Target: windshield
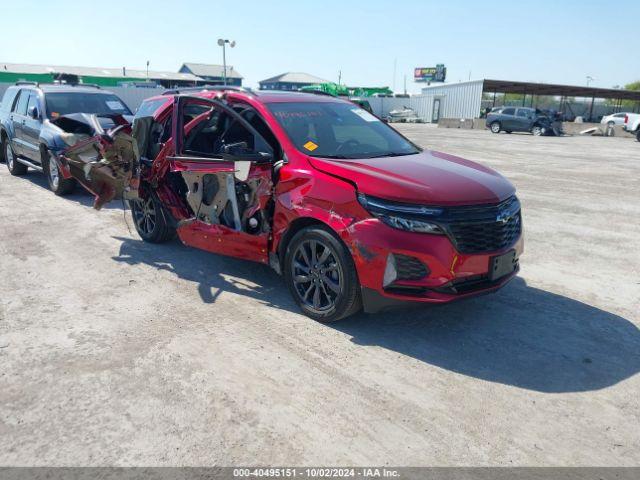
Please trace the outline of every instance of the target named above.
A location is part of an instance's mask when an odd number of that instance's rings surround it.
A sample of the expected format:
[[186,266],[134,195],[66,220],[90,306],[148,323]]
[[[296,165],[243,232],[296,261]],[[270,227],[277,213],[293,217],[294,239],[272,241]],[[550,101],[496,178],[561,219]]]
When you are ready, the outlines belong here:
[[120,114],[131,115],[130,111],[116,95],[103,93],[67,92],[58,92],[56,93],[46,93],[45,98],[47,112],[49,119],[54,119],[60,116],[75,113],[104,114]]
[[268,107],[285,130],[296,148],[308,155],[315,157],[355,159],[408,155],[417,153],[421,150],[372,114],[353,104],[333,102],[301,102],[299,103],[271,103]]

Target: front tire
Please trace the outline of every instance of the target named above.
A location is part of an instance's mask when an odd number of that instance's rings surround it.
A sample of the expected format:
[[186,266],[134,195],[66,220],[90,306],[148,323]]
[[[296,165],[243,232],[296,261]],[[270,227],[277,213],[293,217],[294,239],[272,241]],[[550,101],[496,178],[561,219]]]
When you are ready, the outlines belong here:
[[8,169],[11,175],[16,176],[21,176],[27,174],[28,167],[25,165],[17,161],[17,158],[11,146],[8,137],[4,142],[5,149],[4,154]]
[[540,136],[544,134],[544,130],[543,127],[537,125],[532,127],[531,133],[535,136]]
[[135,227],[142,240],[151,243],[164,243],[175,238],[176,232],[174,228],[168,224],[166,214],[159,199],[154,194],[149,192],[146,198],[142,198],[130,201],[130,206]]
[[41,151],[42,164],[50,188],[53,193],[58,196],[64,196],[70,194],[75,188],[75,179],[65,179],[62,175],[58,167],[57,161],[53,157],[44,147]]
[[501,129],[501,124],[498,122],[494,122],[490,124],[490,129],[492,133],[496,134],[500,133]]
[[640,129],[639,129],[636,134],[636,138],[639,143],[640,141]]
[[304,313],[313,319],[322,322],[333,322],[353,314],[361,308],[360,286],[352,257],[346,246],[326,228],[319,226],[312,226],[299,231],[287,245],[284,261],[284,277],[294,299]]

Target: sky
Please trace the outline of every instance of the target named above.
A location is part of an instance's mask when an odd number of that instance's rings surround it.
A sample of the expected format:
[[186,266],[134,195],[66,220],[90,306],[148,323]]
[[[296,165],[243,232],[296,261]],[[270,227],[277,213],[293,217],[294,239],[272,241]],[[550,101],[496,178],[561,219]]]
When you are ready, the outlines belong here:
[[291,1],[215,0],[202,1],[184,0],[72,1],[64,0],[0,0],[1,19],[0,62],[145,69],[147,59],[151,70],[177,71],[183,62],[222,64],[222,52],[216,41],[220,36],[238,42],[235,48],[227,50],[227,61],[245,77],[245,86],[255,87],[259,81],[288,71],[306,72],[337,83],[340,71],[343,83],[352,86],[388,86],[402,92],[406,75],[408,92],[419,93],[420,85],[413,82],[413,68],[446,64],[448,83],[483,78],[585,85],[587,76],[593,77],[592,86],[611,87],[640,80],[639,22],[640,4],[637,0],[584,0],[490,1],[370,0],[366,1],[302,0]]

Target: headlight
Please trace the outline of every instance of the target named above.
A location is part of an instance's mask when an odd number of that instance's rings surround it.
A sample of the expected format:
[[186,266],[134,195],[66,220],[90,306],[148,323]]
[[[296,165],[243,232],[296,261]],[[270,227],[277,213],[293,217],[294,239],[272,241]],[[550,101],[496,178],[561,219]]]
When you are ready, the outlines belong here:
[[443,213],[443,209],[438,207],[431,207],[416,205],[401,204],[379,199],[362,194],[358,194],[358,201],[368,212],[386,224],[396,229],[419,233],[444,234],[443,230],[437,223],[430,221],[432,217],[434,220]]

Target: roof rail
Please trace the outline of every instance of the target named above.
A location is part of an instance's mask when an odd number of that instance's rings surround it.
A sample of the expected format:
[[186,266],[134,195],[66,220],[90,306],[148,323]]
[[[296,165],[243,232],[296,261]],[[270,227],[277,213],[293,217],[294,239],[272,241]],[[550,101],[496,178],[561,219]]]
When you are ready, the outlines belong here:
[[101,89],[100,85],[92,83],[72,83],[52,82],[48,82],[42,83],[34,81],[16,81],[14,85],[32,85],[38,87],[44,85],[67,86],[73,87],[77,86],[94,88]]
[[162,92],[162,95],[176,95],[182,93],[192,92],[197,91],[237,91],[252,94],[250,93],[254,93],[249,89],[244,87],[236,86],[212,85],[202,85],[204,86],[191,87],[187,87],[175,89],[169,89]]

